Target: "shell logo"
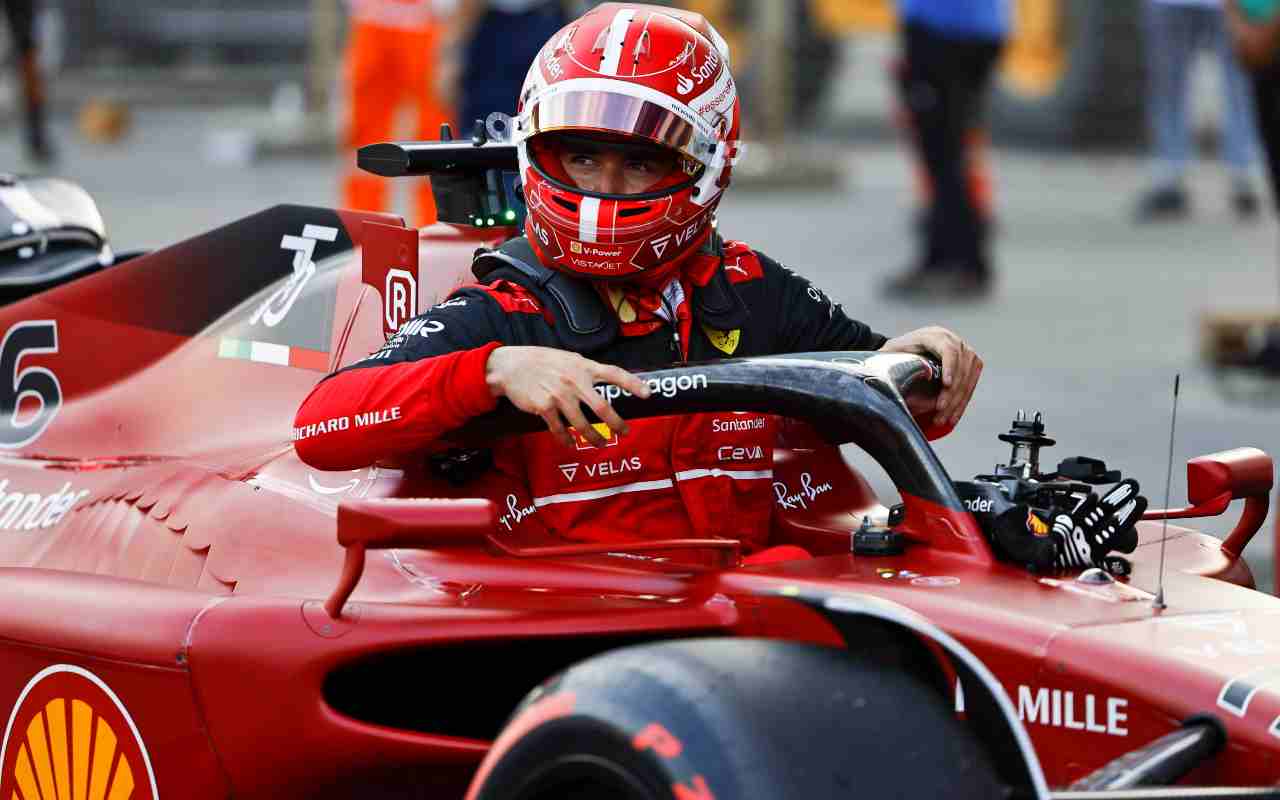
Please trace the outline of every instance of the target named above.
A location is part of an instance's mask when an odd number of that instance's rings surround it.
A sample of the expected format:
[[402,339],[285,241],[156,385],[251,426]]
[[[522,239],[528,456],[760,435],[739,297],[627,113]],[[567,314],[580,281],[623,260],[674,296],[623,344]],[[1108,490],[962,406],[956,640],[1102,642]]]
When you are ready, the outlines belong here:
[[158,794],[150,759],[133,720],[114,692],[98,676],[77,666],[63,664],[48,667],[33,677],[22,691],[7,723],[0,752],[0,800],[157,800]]

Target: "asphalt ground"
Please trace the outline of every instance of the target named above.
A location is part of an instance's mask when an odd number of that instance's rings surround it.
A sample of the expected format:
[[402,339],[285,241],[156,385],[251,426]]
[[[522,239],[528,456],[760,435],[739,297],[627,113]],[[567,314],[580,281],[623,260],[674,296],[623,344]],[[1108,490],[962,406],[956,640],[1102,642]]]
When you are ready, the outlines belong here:
[[[1057,445],[1044,453],[1048,464],[1070,455],[1096,456],[1138,480],[1153,506],[1163,505],[1174,375],[1182,375],[1170,503],[1186,502],[1185,460],[1197,455],[1247,444],[1280,453],[1280,405],[1272,409],[1229,404],[1197,354],[1199,316],[1207,310],[1275,308],[1280,284],[1274,214],[1252,222],[1236,221],[1227,205],[1227,178],[1214,162],[1197,162],[1190,177],[1195,213],[1187,223],[1135,227],[1129,214],[1146,177],[1145,163],[1135,157],[995,152],[999,222],[996,291],[983,303],[912,305],[886,302],[877,294],[880,281],[907,265],[914,255],[912,174],[904,152],[893,143],[847,147],[838,166],[848,171],[841,190],[733,191],[722,207],[721,232],[744,240],[809,276],[850,311],[887,335],[934,323],[960,332],[987,362],[983,379],[959,428],[935,447],[954,478],[968,478],[1008,459],[1008,446],[996,440],[1018,409],[1040,410]],[[241,166],[209,163],[204,156],[209,133],[244,124],[251,111],[147,111],[136,114],[130,136],[118,145],[88,145],[77,139],[68,119],[54,122],[62,156],[54,172],[81,182],[98,200],[117,249],[163,246],[279,202],[336,205],[338,158],[283,158]],[[1271,587],[1274,515],[1245,553],[1264,586]],[[0,162],[26,172],[16,129],[0,130]],[[1221,535],[1235,524],[1235,506],[1221,517],[1200,521],[1201,530]],[[872,484],[887,493],[885,477],[871,469]]]

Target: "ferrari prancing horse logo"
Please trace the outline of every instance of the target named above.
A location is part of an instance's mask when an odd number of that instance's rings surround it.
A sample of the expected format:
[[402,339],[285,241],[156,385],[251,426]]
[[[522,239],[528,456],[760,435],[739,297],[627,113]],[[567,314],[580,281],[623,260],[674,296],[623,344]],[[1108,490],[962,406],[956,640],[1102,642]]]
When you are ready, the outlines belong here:
[[703,329],[713,346],[728,355],[732,355],[738,347],[741,335],[741,329],[735,329],[728,331],[722,331],[703,325]]
[[59,664],[46,668],[33,677],[21,693],[8,721],[0,751],[0,798],[7,800],[49,800],[53,798],[87,798],[91,800],[156,800],[158,794],[151,762],[136,726],[118,697],[97,675],[74,665]]

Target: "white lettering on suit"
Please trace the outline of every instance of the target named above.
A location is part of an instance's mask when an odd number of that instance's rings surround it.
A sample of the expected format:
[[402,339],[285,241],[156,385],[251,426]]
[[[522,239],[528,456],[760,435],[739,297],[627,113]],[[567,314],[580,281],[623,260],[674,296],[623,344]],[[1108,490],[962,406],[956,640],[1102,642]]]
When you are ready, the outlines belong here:
[[509,531],[513,531],[513,524],[518,524],[530,515],[534,514],[537,510],[534,505],[520,506],[518,502],[518,497],[513,493],[507,495],[506,500],[507,513],[502,515],[498,521]]
[[777,481],[773,483],[776,502],[780,508],[791,510],[808,508],[810,503],[822,494],[832,491],[833,487],[828,481],[815,485],[811,474],[806,472],[801,474],[801,486],[800,491],[792,493],[785,482]]

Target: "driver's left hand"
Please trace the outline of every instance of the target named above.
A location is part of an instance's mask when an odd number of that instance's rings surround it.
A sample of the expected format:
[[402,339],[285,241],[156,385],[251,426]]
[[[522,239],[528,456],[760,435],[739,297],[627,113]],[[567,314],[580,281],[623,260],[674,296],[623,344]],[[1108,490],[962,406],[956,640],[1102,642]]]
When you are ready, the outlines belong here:
[[933,413],[932,425],[949,429],[957,424],[968,405],[983,369],[983,361],[966,342],[953,332],[939,326],[927,326],[890,339],[880,348],[880,352],[897,352],[932,356],[941,362],[943,371],[941,392],[933,399],[911,398],[909,402],[912,414],[921,418]]

